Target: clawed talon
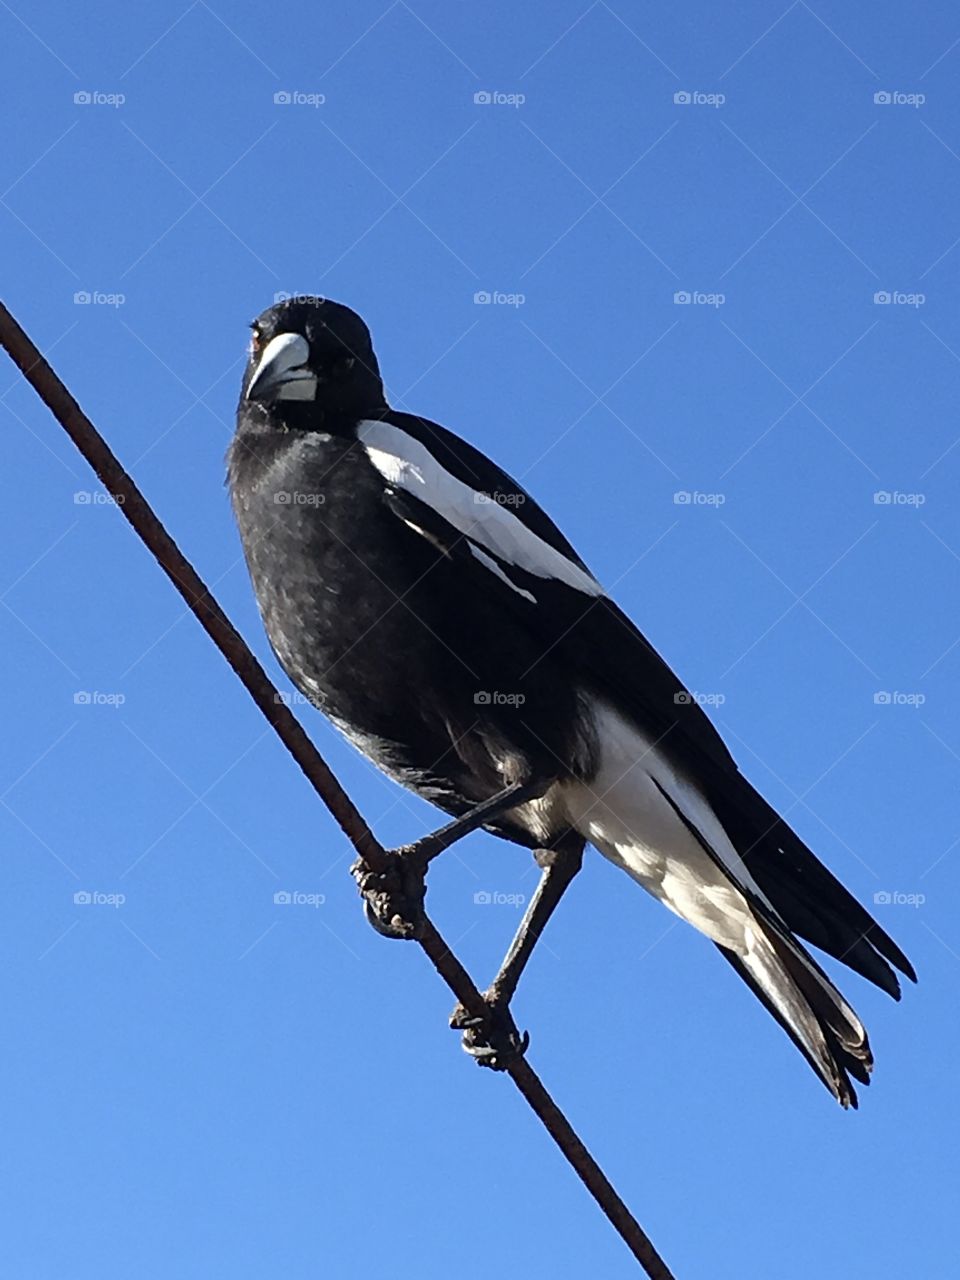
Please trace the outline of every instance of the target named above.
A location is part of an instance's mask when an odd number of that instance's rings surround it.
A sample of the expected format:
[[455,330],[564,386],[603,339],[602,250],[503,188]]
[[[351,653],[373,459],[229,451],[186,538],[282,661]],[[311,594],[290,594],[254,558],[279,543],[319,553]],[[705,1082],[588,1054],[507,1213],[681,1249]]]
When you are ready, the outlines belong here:
[[420,936],[424,924],[425,864],[420,858],[409,857],[405,848],[387,852],[388,866],[384,872],[374,872],[363,859],[359,858],[350,868],[364,902],[364,911],[368,921],[379,934],[392,939],[412,940]]
[[487,1013],[483,1016],[470,1015],[463,1005],[458,1004],[450,1017],[450,1028],[462,1031],[462,1046],[465,1052],[474,1057],[479,1065],[495,1070],[506,1070],[512,1062],[523,1056],[529,1046],[529,1032],[519,1032],[506,1004],[499,1002],[488,993],[483,996],[487,1006]]

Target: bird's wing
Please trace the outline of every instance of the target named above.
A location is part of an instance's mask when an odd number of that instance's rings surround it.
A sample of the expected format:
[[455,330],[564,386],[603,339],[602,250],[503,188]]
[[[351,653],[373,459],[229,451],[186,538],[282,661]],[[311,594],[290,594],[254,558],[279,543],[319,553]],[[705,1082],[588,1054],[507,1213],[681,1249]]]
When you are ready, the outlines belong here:
[[913,980],[915,973],[901,950],[738,770],[737,765],[701,706],[633,623],[609,597],[550,518],[515,480],[466,442],[440,426],[422,418],[391,412],[358,425],[357,437],[385,482],[385,503],[411,528],[459,560],[492,604],[536,637],[544,654],[559,650],[571,673],[629,717],[670,756],[674,766],[703,792],[756,882],[788,927],[897,997],[900,991],[890,963]]
[[357,434],[374,466],[382,473],[396,515],[442,544],[448,552],[471,558],[480,582],[541,641],[544,655],[561,645],[565,660],[579,669],[587,683],[607,692],[657,738],[669,734],[673,745],[696,769],[702,758],[723,771],[737,772],[735,762],[704,711],[644,636],[611,599],[557,527],[521,485],[472,446],[440,426],[421,418],[393,412],[359,425]]

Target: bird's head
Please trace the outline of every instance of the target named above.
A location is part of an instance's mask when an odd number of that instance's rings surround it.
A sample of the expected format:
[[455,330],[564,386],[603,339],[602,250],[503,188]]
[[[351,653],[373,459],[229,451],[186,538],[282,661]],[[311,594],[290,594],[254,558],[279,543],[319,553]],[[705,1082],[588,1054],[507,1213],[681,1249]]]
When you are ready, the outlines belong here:
[[357,314],[344,305],[319,297],[299,294],[268,308],[252,324],[253,333],[241,398],[241,406],[257,403],[273,415],[283,418],[294,403],[312,402],[321,412],[366,415],[386,407],[381,378],[368,327]]

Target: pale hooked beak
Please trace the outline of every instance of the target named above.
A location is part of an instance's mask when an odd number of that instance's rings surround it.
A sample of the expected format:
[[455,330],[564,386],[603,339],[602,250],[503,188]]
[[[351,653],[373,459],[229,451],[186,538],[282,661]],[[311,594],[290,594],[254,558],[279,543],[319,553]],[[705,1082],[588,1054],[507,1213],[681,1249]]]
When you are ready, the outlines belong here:
[[311,400],[315,398],[317,382],[315,374],[305,367],[310,355],[310,346],[303,336],[292,333],[283,333],[273,338],[264,349],[247,388],[245,398],[249,400],[266,401],[280,399]]

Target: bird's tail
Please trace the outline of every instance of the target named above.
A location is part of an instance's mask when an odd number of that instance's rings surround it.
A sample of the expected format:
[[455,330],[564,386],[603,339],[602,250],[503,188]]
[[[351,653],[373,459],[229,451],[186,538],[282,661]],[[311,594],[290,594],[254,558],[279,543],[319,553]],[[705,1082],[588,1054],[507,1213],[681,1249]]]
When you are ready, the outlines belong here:
[[868,1084],[872,1058],[865,1029],[852,1008],[795,936],[776,899],[771,900],[755,880],[716,813],[699,788],[679,774],[671,759],[631,724],[611,712],[603,719],[605,752],[598,775],[590,787],[569,787],[565,794],[570,825],[668,907],[713,940],[730,963],[785,1030],[823,1082],[844,1107],[857,1106],[853,1080]]
[[739,954],[723,946],[718,948],[789,1035],[824,1083],[844,1107],[857,1107],[857,1096],[850,1077],[867,1085],[874,1062],[865,1029],[852,1008],[798,941],[777,927],[776,922],[757,919],[757,929],[748,930],[746,950]]

